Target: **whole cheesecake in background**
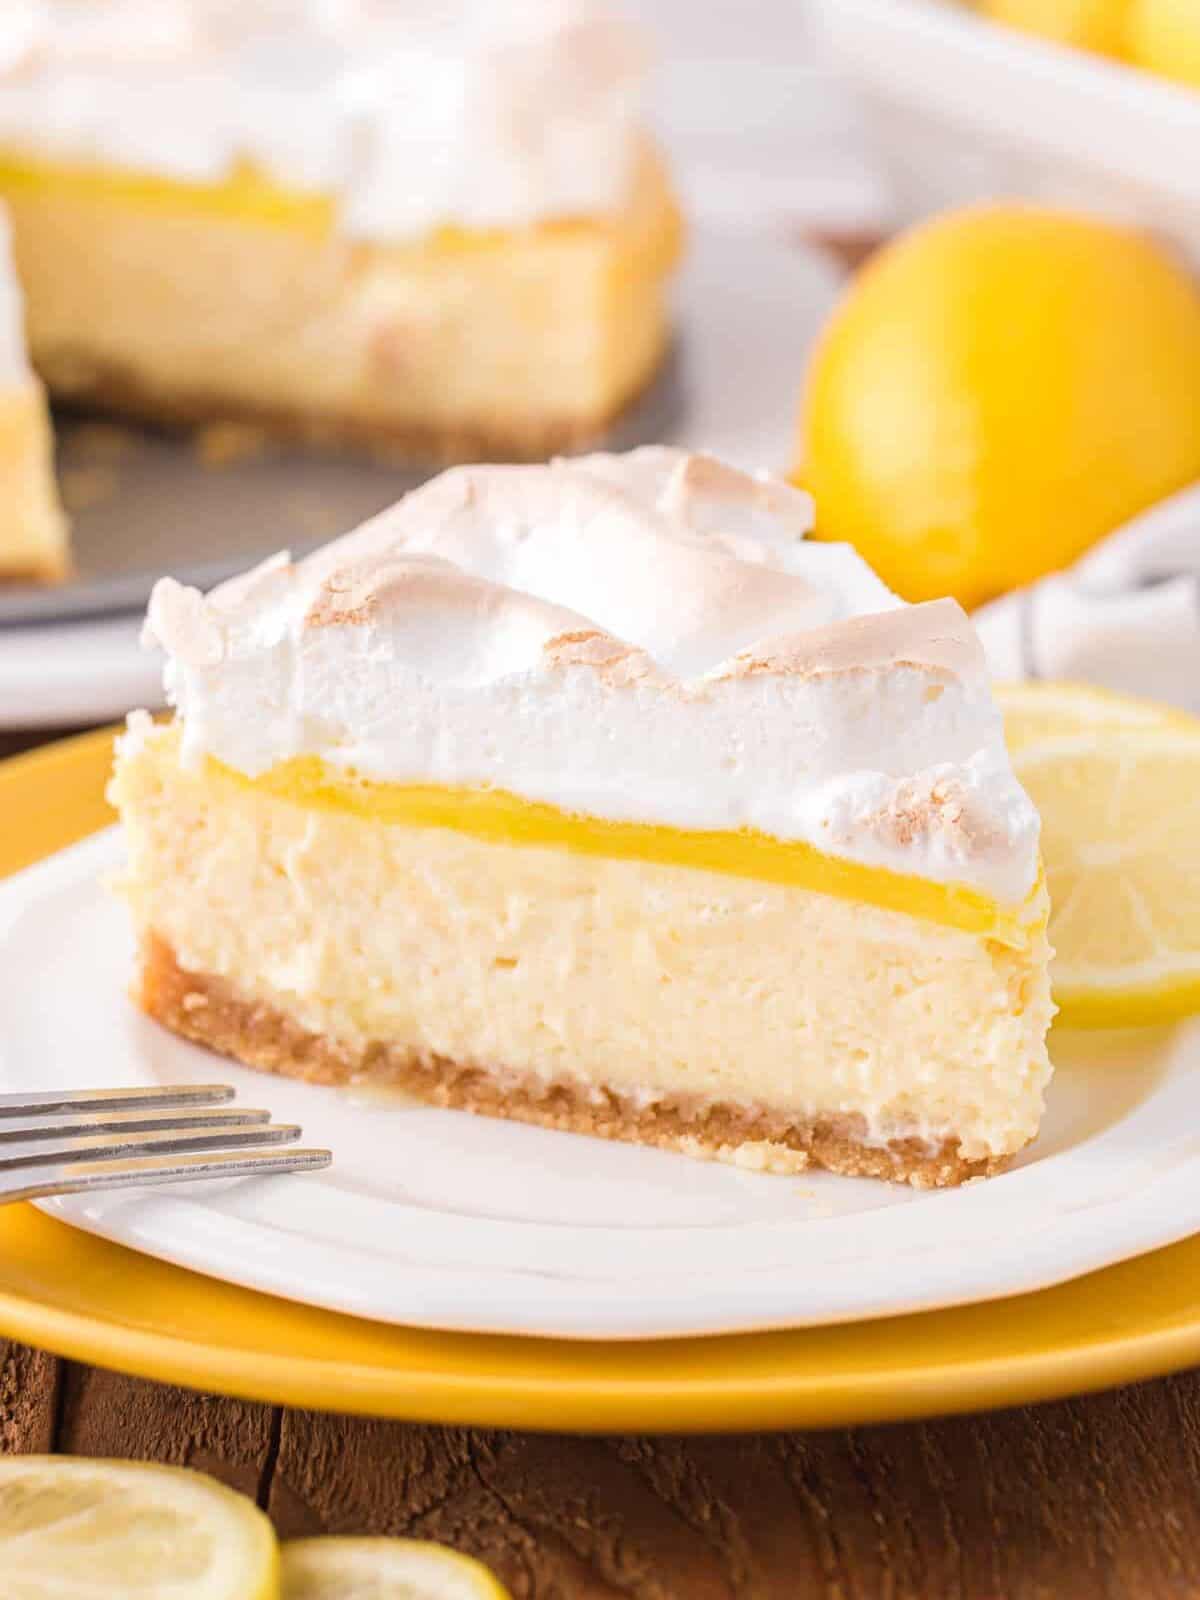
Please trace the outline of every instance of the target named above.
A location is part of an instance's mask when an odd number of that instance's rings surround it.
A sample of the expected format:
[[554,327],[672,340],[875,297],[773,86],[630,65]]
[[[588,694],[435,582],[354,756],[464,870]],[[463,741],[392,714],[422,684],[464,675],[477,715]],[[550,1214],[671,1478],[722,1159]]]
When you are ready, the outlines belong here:
[[52,439],[44,389],[29,365],[25,342],[21,292],[12,267],[8,224],[0,207],[0,581],[53,580],[64,576],[68,565],[67,522],[60,506],[54,477]]
[[652,380],[667,347],[665,285],[679,245],[679,221],[663,169],[637,118],[645,55],[637,32],[584,0],[507,4],[470,0],[429,8],[314,0],[89,0],[22,0],[0,14],[0,191],[11,207],[33,359],[55,395],[156,420],[253,419],[281,432],[451,460],[483,454],[534,458],[597,434]]
[[147,632],[166,649],[173,726],[137,714],[120,744],[112,791],[129,844],[126,890],[141,938],[140,1004],[171,1029],[253,1065],[322,1082],[398,1084],[433,1102],[788,1172],[815,1164],[934,1186],[996,1171],[1037,1132],[1050,1067],[1044,1041],[1051,1014],[1037,815],[1011,772],[978,641],[954,601],[904,606],[848,547],[807,542],[811,503],[800,491],[687,452],[653,448],[536,467],[455,468],[297,566],[281,556],[205,596],[164,579],[153,593]]

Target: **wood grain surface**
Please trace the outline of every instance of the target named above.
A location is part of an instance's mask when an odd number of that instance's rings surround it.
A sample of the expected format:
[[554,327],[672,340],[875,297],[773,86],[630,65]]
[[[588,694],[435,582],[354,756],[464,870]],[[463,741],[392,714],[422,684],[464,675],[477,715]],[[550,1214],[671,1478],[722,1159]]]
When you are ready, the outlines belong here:
[[0,1449],[11,1452],[48,1450],[165,1461],[201,1468],[258,1500],[283,1534],[384,1532],[435,1539],[484,1559],[518,1596],[551,1600],[970,1600],[1127,1600],[1200,1594],[1200,1376],[1192,1374],[1081,1400],[978,1417],[823,1433],[694,1438],[585,1438],[403,1425],[256,1405],[130,1379],[0,1343]]

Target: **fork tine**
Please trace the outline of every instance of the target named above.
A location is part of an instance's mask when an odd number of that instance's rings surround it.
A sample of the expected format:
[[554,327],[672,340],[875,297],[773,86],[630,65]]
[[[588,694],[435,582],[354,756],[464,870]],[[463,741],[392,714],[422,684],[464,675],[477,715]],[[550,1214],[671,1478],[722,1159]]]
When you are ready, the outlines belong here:
[[270,1121],[270,1112],[256,1108],[244,1108],[218,1104],[213,1106],[187,1106],[157,1110],[102,1111],[91,1114],[49,1112],[27,1117],[8,1117],[0,1120],[0,1146],[16,1141],[90,1134],[177,1128],[200,1128],[225,1124],[264,1124]]
[[234,1151],[139,1157],[116,1161],[74,1163],[64,1169],[49,1165],[40,1176],[31,1171],[23,1183],[0,1187],[0,1204],[35,1199],[55,1195],[190,1181],[318,1170],[330,1165],[331,1151],[316,1148],[279,1151],[248,1152]]
[[0,1157],[0,1175],[33,1167],[67,1163],[117,1161],[136,1156],[261,1146],[295,1142],[302,1134],[298,1125],[226,1124],[198,1129],[176,1128],[155,1131],[88,1135],[55,1139],[33,1139],[22,1145],[9,1147]]
[[219,1104],[233,1099],[235,1090],[227,1085],[188,1085],[156,1085],[132,1088],[87,1090],[54,1090],[0,1094],[0,1118],[29,1116],[44,1112],[85,1112],[102,1110],[145,1109]]

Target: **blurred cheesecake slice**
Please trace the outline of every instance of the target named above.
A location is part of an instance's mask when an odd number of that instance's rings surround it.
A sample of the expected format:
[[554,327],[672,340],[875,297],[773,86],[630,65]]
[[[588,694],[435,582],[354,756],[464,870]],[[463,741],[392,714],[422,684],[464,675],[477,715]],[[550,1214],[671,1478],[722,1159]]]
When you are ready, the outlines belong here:
[[632,31],[581,3],[441,6],[434,22],[406,13],[403,25],[365,1],[334,9],[301,1],[233,7],[179,0],[154,13],[113,0],[43,0],[20,48],[0,49],[0,191],[11,207],[33,359],[54,395],[155,420],[251,419],[274,431],[436,458],[539,457],[599,433],[651,382],[668,345],[665,287],[679,248],[680,222],[662,165],[635,119],[643,51]]
[[7,224],[0,209],[0,582],[29,580],[48,581],[64,576],[68,563],[67,523],[60,505],[54,476],[52,438],[44,388],[31,370],[26,354],[20,289],[13,271]]
[[141,939],[140,1004],[173,1031],[261,1068],[328,1083],[398,1084],[435,1103],[785,1172],[814,1165],[936,1186],[998,1171],[1037,1131],[1047,1079],[1048,952],[1036,813],[1011,771],[978,640],[954,601],[904,607],[848,547],[808,542],[809,500],[795,489],[678,451],[649,449],[538,466],[456,468],[302,564],[277,558],[205,596],[165,579],[154,591],[147,630],[167,651],[173,726],[138,717],[121,743],[112,790],[129,846],[126,888]]

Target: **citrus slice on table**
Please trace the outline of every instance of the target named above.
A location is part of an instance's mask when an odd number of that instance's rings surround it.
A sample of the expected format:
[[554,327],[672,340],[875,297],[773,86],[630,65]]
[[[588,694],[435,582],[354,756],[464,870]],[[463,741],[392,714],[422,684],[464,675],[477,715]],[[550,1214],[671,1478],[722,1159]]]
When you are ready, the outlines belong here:
[[371,1537],[363,1538],[315,1538],[287,1542],[282,1550],[283,1600],[511,1600],[507,1592],[481,1563],[437,1544],[399,1538]]
[[1051,902],[1049,936],[1056,953],[1051,971],[1054,995],[1064,1022],[1077,1025],[1116,1026],[1161,1022],[1200,1010],[1200,720],[1145,702],[1057,684],[999,692],[1014,768],[1042,816],[1042,848]]
[[61,1457],[0,1457],[0,1588],[6,1600],[113,1600],[268,1600],[279,1596],[278,1548],[270,1522],[251,1501],[202,1474],[178,1468],[127,1462]]

